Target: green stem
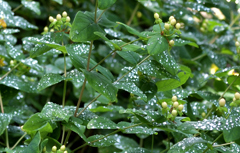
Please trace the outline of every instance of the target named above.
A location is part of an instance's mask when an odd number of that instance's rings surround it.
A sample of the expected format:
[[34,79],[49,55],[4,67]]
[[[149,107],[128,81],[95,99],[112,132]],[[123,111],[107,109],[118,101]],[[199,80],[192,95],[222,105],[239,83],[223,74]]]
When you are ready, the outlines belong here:
[[152,142],[151,149],[151,153],[153,153],[154,140],[154,134],[152,134]]
[[100,138],[90,142],[86,143],[73,150],[73,152],[75,152],[80,149],[84,147],[85,146],[89,145],[89,143],[91,144],[92,143],[96,142],[105,138],[109,136],[117,133],[123,130],[125,130],[133,127],[138,126],[144,123],[137,123],[139,124],[135,124],[128,127],[122,128],[124,129],[119,129],[115,131]]
[[[68,81],[64,80],[64,84],[63,93],[62,105],[64,109],[65,104],[66,90],[67,82]],[[64,52],[64,76],[66,80],[67,75],[66,68],[66,57]]]
[[207,55],[208,54],[202,54],[192,59],[191,60],[191,61],[195,61]]
[[231,22],[229,26],[232,27],[235,22],[240,18],[240,14],[238,14],[238,16]]
[[64,145],[66,145],[70,136],[72,131],[70,131],[72,130],[68,131],[66,138],[64,142]]
[[22,7],[24,6],[22,4],[20,5],[13,10],[11,11],[14,12],[21,8]]
[[228,143],[223,144],[219,145],[215,145],[211,147],[219,147],[228,145],[236,143],[234,142],[230,142]]
[[4,113],[3,102],[2,103],[1,91],[0,94],[0,102],[1,112]]
[[14,145],[11,149],[12,151],[20,142],[27,134],[26,132],[23,136],[22,134],[22,136]]
[[142,149],[143,145],[143,140],[145,139],[140,138],[140,146]]
[[[212,142],[212,146],[219,138],[222,138],[220,137],[224,134],[222,133]],[[208,147],[202,152],[204,153],[208,152],[206,151],[209,150],[209,147]]]
[[[76,118],[78,110],[81,102],[83,93],[85,88],[86,82],[86,77],[84,80],[84,83],[83,83],[80,95],[78,101],[74,115]],[[87,67],[87,71],[89,71],[90,59],[91,54],[93,45],[93,41],[91,41],[90,48],[88,56]]]
[[9,71],[0,78],[0,81],[3,79],[10,73],[20,65],[20,63],[19,63],[16,65]]
[[98,0],[96,0],[95,7],[95,17],[94,20],[96,24],[97,22],[97,14],[98,4]]
[[139,3],[137,1],[137,4],[134,9],[128,22],[127,21],[127,25],[130,25],[133,19],[136,14],[137,11],[139,7]]
[[238,78],[239,76],[235,78],[232,83],[228,86],[219,99],[220,101],[221,97],[222,99],[224,95],[229,89],[232,85]]
[[64,140],[65,134],[65,126],[63,126],[62,134],[61,143],[62,145]]
[[10,148],[9,145],[8,133],[8,129],[6,128],[5,132],[6,140],[6,147],[9,148]]
[[0,142],[0,145],[5,146],[7,146],[2,142]]
[[101,17],[106,10],[103,10],[102,12],[97,19],[96,22],[98,22]]

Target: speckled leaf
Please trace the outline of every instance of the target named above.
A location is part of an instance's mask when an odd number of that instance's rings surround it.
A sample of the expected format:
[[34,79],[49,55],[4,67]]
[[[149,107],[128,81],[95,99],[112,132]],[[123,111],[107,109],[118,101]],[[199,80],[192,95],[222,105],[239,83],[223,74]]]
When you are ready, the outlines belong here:
[[44,107],[41,112],[41,114],[42,114],[50,119],[55,120],[65,120],[67,123],[69,119],[73,114],[75,112],[73,111],[75,107],[69,106],[65,106],[63,109],[62,105],[60,105],[50,102],[48,102]]
[[117,91],[118,91],[108,79],[99,73],[95,72],[89,72],[84,70],[83,72],[88,82],[92,87],[94,89],[106,97],[111,101],[117,101]]
[[[34,84],[31,82],[26,81],[21,78],[14,75],[9,75],[4,78],[5,79],[0,80],[0,84],[3,84],[9,87],[11,87],[17,89],[21,91],[24,91],[30,93],[35,93],[36,91],[36,84]],[[3,76],[1,75],[0,75],[1,78]]]
[[168,152],[169,153],[177,153],[175,152],[182,153],[191,152],[191,150],[202,150],[206,149],[207,146],[205,145],[209,142],[201,138],[197,137],[191,137],[189,138],[185,138],[181,141],[172,146]]
[[58,74],[48,73],[50,74],[45,74],[41,79],[39,82],[37,87],[38,91],[40,91],[50,86],[58,83],[62,81],[63,79],[64,81],[64,77]]
[[105,35],[105,34],[98,32],[94,32],[94,34],[98,36],[107,42],[113,45],[114,49],[119,50],[121,50],[121,48],[116,44],[112,41],[108,39]]
[[117,135],[113,135],[109,136],[109,137],[114,139],[118,141],[114,144],[115,147],[122,150],[126,150],[130,148],[137,148],[139,146],[138,143],[134,140],[125,136],[119,135],[115,134]]
[[138,96],[141,97],[145,102],[147,99],[147,98],[145,94],[143,94],[143,92],[134,84],[136,83],[130,82],[121,82],[123,81],[114,83],[114,85],[116,88],[124,90],[130,92],[128,93],[133,93],[133,94]]
[[12,44],[11,45],[8,41],[6,47],[8,53],[13,59],[20,60],[25,58],[24,53],[23,55],[22,50],[15,48]]
[[93,118],[91,121],[90,120],[87,126],[88,129],[117,129],[117,126],[114,122],[107,118],[103,117],[99,117],[101,116]]
[[[117,44],[119,46],[124,46],[122,47],[121,47],[121,51],[137,51],[139,49],[145,50],[140,46],[135,44],[127,44],[126,46],[126,42],[125,42],[121,40],[117,40],[113,39],[112,41],[111,39],[111,42]],[[111,43],[107,42],[106,43],[113,51],[115,48]]]
[[177,74],[179,79],[180,79],[180,81],[173,79],[169,79],[160,81],[156,83],[157,87],[158,87],[158,91],[165,91],[173,89],[178,87],[184,84],[188,79],[191,75],[191,70],[188,68],[190,70],[186,71],[180,72]]
[[105,32],[100,28],[101,27],[97,24],[90,18],[85,14],[83,12],[79,11],[76,15],[72,24],[71,30],[69,35],[72,41],[76,42],[89,41],[94,40],[99,38],[98,36],[93,33],[97,31],[103,33]]
[[179,66],[174,59],[172,55],[170,55],[168,51],[164,51],[162,52],[157,54],[153,56],[154,59],[164,67],[166,71],[167,71],[173,75],[176,75],[179,69]]
[[26,153],[31,153],[29,152],[34,153],[39,153],[39,145],[41,141],[41,137],[40,132],[37,132],[33,139],[32,140],[24,150],[23,152]]
[[224,139],[226,142],[231,142],[236,140],[240,138],[239,132],[240,128],[239,121],[240,118],[237,114],[237,118],[236,116],[231,116],[227,119],[226,120],[225,125],[223,129],[223,133]]
[[39,2],[25,0],[21,0],[21,3],[27,8],[33,11],[37,14],[40,15],[41,14]]
[[28,58],[20,60],[22,63],[30,67],[39,72],[43,72],[44,70],[44,68],[40,65],[39,65],[37,60],[31,58]]
[[129,122],[122,121],[123,122],[119,122],[117,125],[117,126],[124,131],[121,132],[131,134],[147,134],[151,135],[155,133],[155,131],[153,129],[142,126],[141,125],[132,127],[131,128],[127,128],[134,125],[133,123],[129,123]]
[[161,35],[155,35],[151,37],[148,41],[147,45],[148,53],[151,55],[159,54],[163,52],[164,51],[168,51],[169,44],[168,43],[166,39],[166,38]]
[[[87,138],[87,140],[89,145],[93,147],[104,147],[114,145],[117,141],[115,139],[107,137],[102,139],[98,141],[95,140],[97,140],[105,136],[103,135],[94,135]],[[92,141],[96,141],[96,142],[91,143]]]
[[228,67],[223,69],[219,69],[214,75],[218,76],[219,77],[227,76],[229,71],[233,69],[240,71],[238,70],[240,70],[240,66],[231,66],[233,67]]
[[6,114],[3,113],[0,113],[0,126],[1,124],[0,129],[0,136],[1,136],[9,124],[12,118],[12,116],[8,114],[4,113]]
[[45,126],[47,125],[50,119],[50,118],[45,117],[45,116],[40,113],[35,113],[37,114],[32,115],[25,123],[23,127],[23,129],[27,132],[31,132],[40,130]]
[[2,29],[4,30],[0,31],[0,34],[7,35],[17,33],[21,31],[18,29]]
[[98,5],[99,9],[104,10],[108,8],[116,2],[116,0],[98,0]]
[[207,49],[203,48],[204,52],[208,55],[209,59],[220,68],[226,68],[227,60],[225,55],[219,54],[218,54],[214,52],[209,49],[205,48]]
[[189,45],[195,47],[199,48],[198,47],[198,45],[194,42],[186,40],[180,39],[176,39],[175,38],[174,43],[175,41],[174,46],[180,46]]
[[79,70],[73,69],[75,70],[71,70],[71,71],[67,73],[67,78],[65,79],[70,80],[71,80],[71,81],[76,88],[77,88],[81,87],[84,81],[84,79],[85,77],[83,73],[78,71]]
[[119,153],[152,153],[152,151],[147,149],[138,147],[139,148],[130,148]]
[[191,2],[187,2],[186,1],[185,6],[190,8],[195,11],[202,11],[210,13],[212,13],[212,10],[210,8],[206,7],[200,3]]

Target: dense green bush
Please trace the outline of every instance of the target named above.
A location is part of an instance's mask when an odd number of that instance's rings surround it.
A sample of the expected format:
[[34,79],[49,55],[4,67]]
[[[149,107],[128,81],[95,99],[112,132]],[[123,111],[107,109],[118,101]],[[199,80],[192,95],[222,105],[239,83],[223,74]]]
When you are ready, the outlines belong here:
[[240,80],[238,76],[240,68],[239,63],[240,35],[239,30],[240,6],[233,1],[205,0],[94,0],[54,0],[48,1],[16,0],[0,1],[0,140],[0,152],[17,153],[67,152],[90,153],[94,152],[105,153],[138,153],[145,152],[164,153],[207,152],[211,153],[224,152],[240,153],[240,96],[239,91]]

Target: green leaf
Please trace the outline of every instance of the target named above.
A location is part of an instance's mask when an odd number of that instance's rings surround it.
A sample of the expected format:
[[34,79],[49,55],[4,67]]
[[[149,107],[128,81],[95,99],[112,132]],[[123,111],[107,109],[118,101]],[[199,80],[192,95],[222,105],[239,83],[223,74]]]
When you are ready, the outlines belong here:
[[25,7],[33,11],[37,14],[40,15],[41,14],[39,2],[25,0],[21,0],[21,2],[24,6]]
[[[198,147],[202,148],[201,150],[203,149],[204,150],[207,146],[208,141],[201,139],[203,138],[195,137],[191,137],[189,138],[185,138],[181,141],[172,146],[171,147],[169,151],[167,152],[170,153],[182,153],[190,152],[193,150],[197,151],[196,150],[196,149],[199,150]],[[204,146],[205,147],[200,147],[200,146]]]
[[[31,83],[33,82],[23,80],[23,79],[14,75],[10,74],[11,75],[6,76],[4,79],[0,80],[0,84],[3,84],[9,87],[11,87],[21,91],[24,91],[30,93],[35,93],[36,91],[36,84]],[[3,76],[1,75],[0,75],[1,78]]]
[[179,66],[174,59],[172,55],[170,55],[168,51],[164,51],[160,53],[154,55],[153,58],[164,67],[166,71],[167,71],[173,75],[175,76],[177,73],[179,69]]
[[50,74],[45,74],[41,79],[39,82],[37,87],[38,91],[40,91],[50,86],[58,83],[62,81],[63,79],[64,81],[64,77],[58,74],[48,73]]
[[150,135],[155,134],[155,132],[152,128],[148,128],[143,126],[136,126],[129,128],[128,127],[135,125],[132,123],[121,121],[123,122],[119,122],[117,125],[117,126],[124,131],[121,132],[131,134],[146,134]]
[[4,113],[0,113],[0,126],[1,124],[0,129],[0,136],[1,136],[9,124],[12,118],[12,116],[8,114]]
[[[191,72],[187,71],[183,71],[181,72],[180,72],[176,75],[179,77],[180,81],[173,79],[169,79],[160,81],[159,80],[156,84],[158,88],[158,91],[165,91],[169,90],[174,89],[184,84],[188,79],[191,75]],[[189,68],[188,69],[191,71]]]
[[80,72],[76,69],[72,70],[71,71],[67,73],[67,76],[65,80],[70,80],[74,86],[74,87],[78,88],[81,87],[84,81],[85,76],[84,75],[82,72]]
[[95,108],[89,109],[91,112],[96,112],[94,113],[99,112],[108,112],[113,110],[109,108],[108,108],[105,106],[100,106]]
[[140,58],[139,54],[136,53],[131,51],[124,51],[126,52],[122,51],[117,51],[118,56],[119,55],[124,59],[134,65],[135,65],[139,62]]
[[126,28],[128,32],[141,38],[145,38],[145,36],[138,31],[131,27],[123,23],[119,22],[117,22],[117,23],[122,25]]
[[90,18],[85,14],[83,12],[79,11],[76,15],[72,24],[71,30],[69,35],[72,41],[76,42],[89,41],[93,40],[98,39],[98,36],[97,36],[93,33],[97,31],[103,33],[105,32],[100,28],[101,27],[97,24]]
[[65,120],[67,123],[69,119],[73,114],[75,109],[75,107],[69,106],[65,106],[63,109],[62,105],[60,105],[50,102],[48,102],[43,108],[41,112],[41,114],[42,114],[52,120],[61,121],[61,120]]
[[194,42],[186,40],[180,39],[175,39],[174,42],[174,46],[180,46],[189,45],[194,47],[198,47],[196,48],[200,47]]
[[[55,61],[54,65],[55,64],[59,69],[64,70],[64,57],[60,58],[59,58]],[[70,59],[70,57],[65,57],[66,63],[66,70],[68,70],[72,68],[72,63]]]
[[35,113],[37,114],[32,115],[25,123],[23,127],[23,129],[27,132],[31,132],[40,130],[45,127],[48,122],[50,119],[46,117],[40,113]]
[[18,49],[13,46],[12,47],[12,43],[11,45],[8,41],[6,47],[8,53],[12,58],[17,60],[21,60],[25,58],[24,53],[23,55],[22,50]]
[[94,32],[94,34],[98,36],[109,43],[113,45],[113,47],[117,50],[121,50],[121,48],[116,44],[112,41],[108,39],[105,35],[105,34],[98,32]]
[[39,153],[39,145],[41,141],[41,139],[40,132],[38,132],[34,137],[33,139],[27,147],[23,152],[28,153]]
[[99,73],[95,72],[89,72],[84,70],[83,72],[88,82],[92,87],[94,89],[103,95],[111,101],[117,101],[117,90],[118,92],[117,88],[115,88],[109,80],[105,77]]
[[109,136],[109,137],[114,139],[118,141],[114,144],[115,147],[122,150],[126,150],[131,148],[135,148],[139,146],[138,143],[134,140],[125,136],[119,135],[115,134],[117,135],[113,135]]
[[[108,137],[104,138],[103,137],[105,136],[103,135],[94,135],[87,138],[87,140],[89,145],[93,147],[104,147],[113,145],[117,142],[116,141],[114,138]],[[95,140],[101,139],[99,138],[102,138],[104,139],[102,139],[98,141]],[[96,141],[96,142],[92,142],[94,141]]]
[[225,125],[223,129],[223,133],[224,139],[227,143],[228,142],[234,141],[240,138],[239,132],[240,128],[239,123],[239,115],[235,116],[231,116],[226,120]]
[[52,0],[54,1],[61,5],[63,4],[63,0]]
[[143,94],[143,92],[134,84],[136,83],[130,82],[121,82],[123,81],[114,83],[114,85],[116,88],[124,90],[130,92],[128,93],[133,93],[133,94],[138,96],[140,97],[145,101],[147,101],[147,98],[145,94]]
[[148,53],[151,55],[153,55],[161,53],[164,51],[168,51],[169,44],[168,43],[166,39],[166,38],[159,34],[160,35],[155,35],[151,37],[148,41],[147,45]]
[[153,98],[155,94],[156,94],[158,89],[156,85],[154,84],[156,83],[143,81],[139,83],[141,84],[140,85],[139,87],[142,92],[143,90],[143,95],[144,93],[147,97],[147,99],[148,101]]
[[240,77],[238,76],[229,76],[227,79],[228,84],[231,84],[232,83],[233,87],[235,85],[239,85],[240,83]]
[[114,122],[107,118],[103,117],[99,117],[101,116],[94,118],[91,120],[89,122],[87,126],[88,129],[117,129],[117,126]]
[[98,0],[98,5],[99,9],[104,10],[108,8],[116,2],[116,0]]
[[76,133],[86,142],[87,142],[87,139],[85,135],[84,134],[86,127],[87,126],[82,125],[82,120],[78,118],[72,117],[71,117],[68,122],[63,124],[63,125]]

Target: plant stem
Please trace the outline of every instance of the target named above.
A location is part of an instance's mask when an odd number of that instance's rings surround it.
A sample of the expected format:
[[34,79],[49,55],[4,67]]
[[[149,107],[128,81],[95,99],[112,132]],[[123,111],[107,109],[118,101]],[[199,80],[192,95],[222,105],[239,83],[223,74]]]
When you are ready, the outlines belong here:
[[102,12],[97,19],[96,22],[98,22],[101,17],[106,10],[103,10]]
[[[86,77],[84,80],[84,83],[83,83],[80,95],[78,101],[74,115],[76,118],[78,110],[80,105],[83,93],[85,88],[86,82]],[[93,45],[93,41],[91,41],[89,53],[88,57],[87,66],[87,71],[89,71],[90,59],[91,54]]]
[[20,142],[27,134],[26,132],[23,136],[22,134],[22,136],[14,145],[11,149],[12,151]]
[[90,103],[79,112],[80,113],[76,115],[78,116],[75,117],[77,117],[83,113],[88,107],[90,105],[102,95],[100,93],[98,96],[93,99]]
[[238,14],[236,18],[230,23],[229,27],[232,27],[235,22],[240,18],[240,14]]
[[[212,146],[223,134],[222,132],[212,143]],[[209,148],[208,146],[204,151],[203,153],[206,153]]]
[[1,112],[4,113],[3,102],[2,103],[1,91],[0,94],[0,100]]
[[62,136],[61,141],[62,146],[63,144],[65,133],[65,126],[63,124]]
[[[115,52],[118,51],[116,49],[111,52],[99,62],[92,68],[88,71],[91,71],[97,67],[99,65],[106,59],[110,56]],[[139,40],[141,39],[139,38],[137,39],[132,41],[124,44],[125,45],[120,46],[120,48],[121,48],[130,44]]]
[[64,145],[66,145],[70,136],[72,131],[70,131],[72,130],[68,131],[66,138],[64,142]]
[[137,1],[137,4],[134,9],[128,22],[127,21],[127,25],[130,25],[133,19],[136,14],[137,11],[139,7],[139,3]]
[[140,145],[138,146],[143,147],[143,138],[140,138]]
[[127,75],[129,73],[139,65],[143,63],[145,61],[151,56],[149,55],[146,57],[140,62],[130,70],[119,78],[119,79],[114,82],[114,83],[117,82]]
[[0,78],[0,81],[3,79],[10,73],[20,65],[20,63],[19,63],[16,65],[9,71]]
[[96,0],[95,7],[95,15],[94,20],[96,24],[97,22],[97,14],[98,4],[98,0]]
[[[64,109],[65,104],[66,90],[67,82],[68,81],[64,80],[64,84],[63,93],[62,105]],[[66,80],[67,75],[66,70],[66,61],[65,52],[64,55],[64,76]]]
[[14,12],[21,8],[22,7],[24,6],[22,4],[20,5],[13,10],[11,11]]
[[154,140],[154,134],[152,134],[152,142],[151,149],[151,153],[153,153]]
[[208,54],[202,54],[192,59],[191,60],[191,61],[195,61],[207,55]]
[[144,123],[139,123],[137,124],[136,124],[126,127],[122,129],[119,129],[102,137],[93,141],[86,143],[73,150],[73,152],[74,152],[87,145],[89,145],[90,142],[90,144],[96,142],[105,138],[116,133],[120,132],[120,131],[128,129],[133,127],[138,126]]
[[9,145],[8,133],[8,129],[6,127],[5,131],[6,141],[6,147],[9,148],[10,148]]
[[238,78],[239,76],[235,78],[232,83],[228,86],[219,99],[220,101],[221,97],[222,99],[224,95],[229,89],[232,85]]
[[231,142],[223,144],[219,145],[215,145],[211,147],[219,147],[227,145],[234,144],[236,142]]

